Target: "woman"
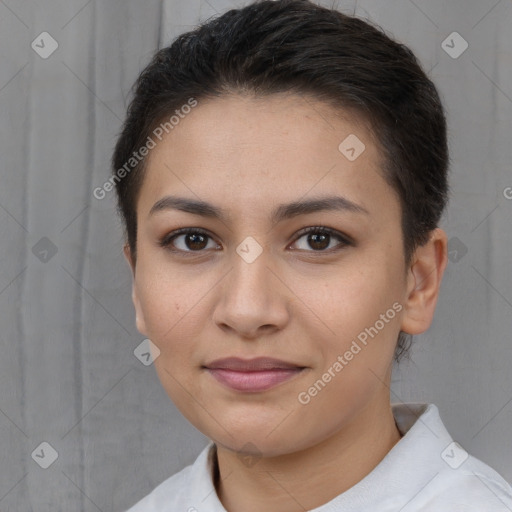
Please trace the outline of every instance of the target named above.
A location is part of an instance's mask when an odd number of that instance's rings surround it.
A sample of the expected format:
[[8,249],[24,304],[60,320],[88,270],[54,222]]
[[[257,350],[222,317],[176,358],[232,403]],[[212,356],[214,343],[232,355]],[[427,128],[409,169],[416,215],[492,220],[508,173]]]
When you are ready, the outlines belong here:
[[113,176],[126,233],[125,254],[133,273],[133,296],[138,330],[151,340],[154,363],[163,386],[185,417],[212,441],[193,464],[161,484],[130,511],[328,512],[333,511],[512,511],[512,488],[495,471],[470,455],[450,437],[434,404],[390,404],[391,364],[408,350],[408,336],[425,332],[431,323],[447,258],[447,236],[438,226],[448,198],[446,122],[436,88],[424,73],[410,50],[361,20],[299,0],[257,2],[214,19],[159,51],[141,75],[113,159]]

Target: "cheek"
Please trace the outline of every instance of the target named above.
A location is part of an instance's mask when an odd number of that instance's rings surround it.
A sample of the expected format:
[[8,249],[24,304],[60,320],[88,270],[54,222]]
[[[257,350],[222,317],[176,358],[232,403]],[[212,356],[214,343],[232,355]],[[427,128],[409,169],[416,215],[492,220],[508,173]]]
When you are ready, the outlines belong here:
[[[212,313],[209,299],[214,292],[213,288],[219,280],[217,274],[198,271],[181,272],[169,271],[163,272],[154,266],[148,265],[148,269],[140,274],[140,281],[144,283],[140,299],[148,337],[160,349],[160,355],[155,361],[155,368],[164,387],[175,401],[180,402],[184,386],[188,389],[194,386],[195,373],[204,361],[204,345],[205,335]],[[186,401],[187,396],[182,397]]]
[[400,281],[393,277],[393,268],[382,256],[380,261],[367,262],[361,261],[359,265],[351,270],[347,268],[337,272],[332,272],[329,279],[317,280],[302,279],[298,295],[305,298],[304,303],[314,312],[323,333],[321,343],[316,346],[320,349],[328,366],[333,363],[338,355],[342,355],[351,347],[354,340],[358,340],[362,348],[359,352],[356,346],[353,350],[358,352],[353,358],[364,364],[391,358],[398,333],[400,323],[399,304],[392,306],[400,300],[402,293]]
[[395,283],[388,269],[381,258],[381,262],[370,262],[360,261],[331,269],[322,275],[317,274],[311,275],[304,274],[295,277],[294,291],[305,307],[310,309],[322,321],[339,335],[351,335],[358,334],[353,331],[370,320],[375,321],[380,313],[384,313],[393,303],[392,297],[400,297],[399,288]]
[[204,295],[205,280],[197,275],[193,279],[185,272],[180,272],[168,265],[162,265],[153,258],[147,258],[147,262],[142,263],[137,275],[139,295],[141,306],[148,329],[156,339],[161,339],[174,330],[174,326],[183,318],[185,320],[194,310],[194,305],[198,303],[203,293]]

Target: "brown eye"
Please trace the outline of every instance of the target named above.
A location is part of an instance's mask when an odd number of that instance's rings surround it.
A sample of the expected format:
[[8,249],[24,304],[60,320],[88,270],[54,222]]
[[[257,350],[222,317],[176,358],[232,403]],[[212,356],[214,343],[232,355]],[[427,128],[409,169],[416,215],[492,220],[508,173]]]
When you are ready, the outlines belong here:
[[353,245],[351,241],[340,233],[329,228],[319,227],[310,227],[303,230],[301,236],[296,240],[295,245],[300,239],[305,239],[305,243],[302,244],[302,246],[297,249],[312,252],[330,252],[330,249],[340,249],[349,245]]
[[160,246],[168,249],[174,252],[181,252],[186,253],[201,252],[207,249],[217,248],[218,246],[206,232],[200,230],[189,228],[183,228],[166,235],[160,242]]
[[208,238],[201,234],[192,233],[190,234],[184,235],[184,242],[187,247],[192,250],[198,250],[206,248],[207,243],[204,243]]
[[316,233],[312,233],[307,235],[307,239],[308,243],[313,249],[318,250],[322,250],[328,248],[330,243],[331,235],[327,234]]

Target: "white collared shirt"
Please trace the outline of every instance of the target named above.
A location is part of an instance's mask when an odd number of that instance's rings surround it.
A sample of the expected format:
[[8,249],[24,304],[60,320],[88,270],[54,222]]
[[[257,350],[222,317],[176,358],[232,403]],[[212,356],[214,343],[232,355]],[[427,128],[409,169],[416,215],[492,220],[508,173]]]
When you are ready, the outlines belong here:
[[[310,512],[512,512],[512,487],[496,472],[484,463],[470,455],[453,440],[441,420],[438,409],[434,404],[393,404],[392,409],[396,423],[403,437],[398,441],[379,464],[365,477],[355,485],[327,503]],[[163,482],[127,512],[226,512],[216,494],[212,474],[214,465],[215,445],[211,442],[200,454],[194,463]]]

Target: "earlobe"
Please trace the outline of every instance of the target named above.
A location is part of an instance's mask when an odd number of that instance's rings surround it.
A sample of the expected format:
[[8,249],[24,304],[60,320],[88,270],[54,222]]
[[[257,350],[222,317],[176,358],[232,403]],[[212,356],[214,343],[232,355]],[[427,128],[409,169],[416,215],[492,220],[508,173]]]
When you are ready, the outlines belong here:
[[129,265],[133,276],[135,273],[135,268],[132,257],[130,247],[128,243],[126,243],[123,248],[123,250],[125,258]]
[[429,239],[424,245],[416,248],[408,274],[407,285],[407,295],[405,301],[405,310],[402,320],[401,330],[410,334],[419,334],[425,332],[431,324],[440,289],[442,279],[447,262],[447,236],[443,229],[437,228],[432,231]]
[[136,321],[136,328],[142,335],[147,336],[145,322],[140,300],[138,296],[137,289],[135,274],[135,266],[129,245],[125,244],[123,248],[124,254],[127,261],[131,269],[132,273],[132,301],[135,309]]
[[134,281],[132,288],[132,300],[134,305],[136,318],[135,321],[137,330],[143,335],[147,337],[148,336],[146,328],[146,324],[138,296],[136,290],[136,285]]

